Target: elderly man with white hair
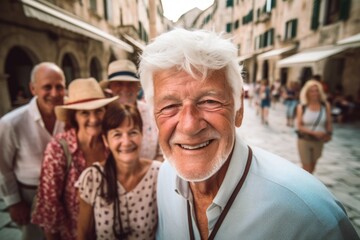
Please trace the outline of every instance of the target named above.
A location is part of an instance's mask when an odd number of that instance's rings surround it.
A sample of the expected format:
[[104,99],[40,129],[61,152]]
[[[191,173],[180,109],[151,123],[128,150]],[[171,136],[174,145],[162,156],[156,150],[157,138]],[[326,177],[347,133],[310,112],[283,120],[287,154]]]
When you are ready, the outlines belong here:
[[212,32],[175,29],[158,37],[144,49],[139,67],[141,81],[147,102],[152,106],[159,132],[159,142],[166,160],[159,172],[157,195],[159,218],[157,239],[204,239],[287,239],[358,239],[357,234],[350,222],[342,206],[320,181],[293,164],[271,153],[247,144],[235,130],[241,126],[244,112],[241,69],[236,60],[237,52],[236,46],[226,39]]

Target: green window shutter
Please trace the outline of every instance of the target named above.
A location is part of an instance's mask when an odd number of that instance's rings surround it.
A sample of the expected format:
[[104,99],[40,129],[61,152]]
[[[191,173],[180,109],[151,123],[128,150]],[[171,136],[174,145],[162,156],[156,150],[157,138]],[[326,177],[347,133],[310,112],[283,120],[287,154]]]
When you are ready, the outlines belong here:
[[342,20],[347,20],[349,17],[350,8],[351,4],[351,0],[341,0],[340,3],[340,17],[338,17]]
[[226,26],[226,32],[229,33],[232,31],[232,23],[227,23]]
[[226,7],[233,7],[233,0],[227,0],[226,3]]
[[266,47],[268,46],[268,42],[269,32],[268,31],[264,33],[263,38],[264,43],[263,46]]
[[311,26],[310,26],[312,30],[316,30],[317,29],[319,25],[319,21],[320,7],[321,0],[314,0],[313,3],[313,10],[311,20]]
[[237,29],[238,29],[239,25],[239,20],[236,20],[234,26],[235,24],[234,28]]
[[271,3],[271,9],[275,8],[276,6],[276,0],[272,0]]
[[252,9],[249,13],[249,22],[253,21],[253,11]]
[[290,30],[292,30],[291,34],[291,38],[292,38],[296,37],[297,33],[297,24],[298,20],[297,19],[293,19],[295,20],[292,20],[292,29]]
[[274,43],[274,28],[272,28],[269,32],[270,41],[270,45],[273,45]]

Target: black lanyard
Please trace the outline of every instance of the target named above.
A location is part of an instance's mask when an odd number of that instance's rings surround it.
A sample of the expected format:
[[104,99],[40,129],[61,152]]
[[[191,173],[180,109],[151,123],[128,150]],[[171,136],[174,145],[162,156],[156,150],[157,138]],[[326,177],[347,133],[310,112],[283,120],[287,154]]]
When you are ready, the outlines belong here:
[[[221,213],[208,239],[209,240],[213,240],[228,212],[235,199],[241,188],[248,174],[252,159],[252,149],[248,146],[249,152],[244,172],[236,187],[233,192],[228,201],[224,209]],[[188,222],[190,238],[191,240],[195,240],[193,228],[192,224],[190,206],[189,201],[187,201],[187,206]]]

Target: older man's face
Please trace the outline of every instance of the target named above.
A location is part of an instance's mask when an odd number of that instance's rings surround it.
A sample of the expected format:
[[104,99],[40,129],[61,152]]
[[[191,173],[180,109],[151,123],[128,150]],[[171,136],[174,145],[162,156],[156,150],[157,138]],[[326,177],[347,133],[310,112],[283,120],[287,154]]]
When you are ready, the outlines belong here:
[[60,70],[49,67],[43,66],[36,74],[36,79],[35,83],[30,83],[30,87],[32,94],[38,97],[37,102],[39,108],[41,112],[49,115],[54,114],[54,109],[55,107],[63,104],[63,100],[65,93],[65,80],[63,74],[58,71]]
[[214,72],[209,78],[204,81],[194,79],[184,71],[168,70],[159,72],[154,75],[154,109],[156,121],[159,129],[159,142],[165,156],[176,169],[179,175],[186,180],[194,182],[206,180],[219,170],[226,161],[234,145],[235,133],[235,123],[239,122],[243,115],[234,115],[234,103],[231,89],[225,78],[224,72],[220,71]]

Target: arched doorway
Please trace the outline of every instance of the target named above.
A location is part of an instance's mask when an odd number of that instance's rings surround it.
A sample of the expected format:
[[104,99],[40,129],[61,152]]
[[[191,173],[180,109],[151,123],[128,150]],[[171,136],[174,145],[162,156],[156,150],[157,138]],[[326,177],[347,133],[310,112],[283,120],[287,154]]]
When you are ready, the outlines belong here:
[[90,76],[96,79],[97,81],[101,81],[102,79],[102,72],[101,65],[99,61],[96,57],[93,57],[90,62]]
[[307,80],[311,79],[312,75],[313,77],[312,68],[310,67],[303,67],[301,71],[300,78],[301,88],[304,85]]
[[66,81],[66,82],[67,87],[70,82],[78,77],[77,71],[76,71],[78,68],[78,64],[77,64],[75,59],[71,54],[67,53],[68,54],[65,54],[61,63],[61,68],[63,69]]
[[263,62],[262,73],[262,79],[267,79],[268,81],[269,73],[269,65],[268,60],[266,60]]
[[5,61],[5,73],[9,76],[7,80],[8,82],[8,90],[10,94],[11,101],[12,107],[16,107],[22,105],[28,101],[25,99],[30,99],[32,95],[31,94],[29,87],[31,71],[35,64],[33,62],[31,58],[25,50],[20,47],[16,46],[11,49],[8,54]]

